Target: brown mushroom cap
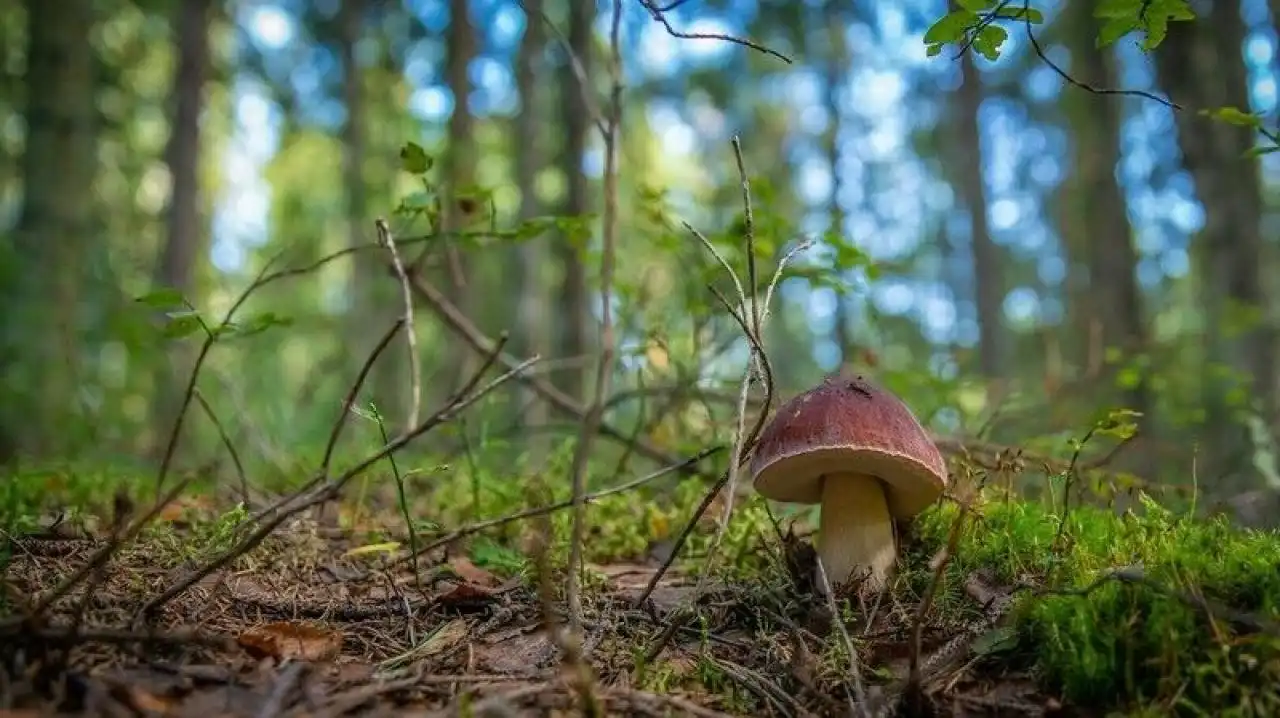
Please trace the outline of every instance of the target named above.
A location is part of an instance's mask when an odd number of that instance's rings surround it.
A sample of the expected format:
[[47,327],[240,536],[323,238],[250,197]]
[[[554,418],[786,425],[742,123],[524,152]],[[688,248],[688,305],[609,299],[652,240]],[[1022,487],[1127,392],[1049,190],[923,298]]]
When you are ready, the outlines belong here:
[[875,476],[884,482],[888,508],[896,518],[916,515],[939,497],[947,482],[946,462],[935,444],[908,407],[897,396],[861,378],[829,377],[825,382],[782,405],[758,439],[750,466],[756,490],[770,499],[795,503],[819,503],[822,494],[822,475],[834,473],[859,473]]

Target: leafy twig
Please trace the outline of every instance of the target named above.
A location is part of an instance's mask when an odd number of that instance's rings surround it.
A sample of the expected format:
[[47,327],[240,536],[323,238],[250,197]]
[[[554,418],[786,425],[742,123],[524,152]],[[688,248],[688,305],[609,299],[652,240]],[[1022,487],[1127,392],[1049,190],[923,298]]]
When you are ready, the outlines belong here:
[[787,64],[793,64],[791,58],[775,50],[747,38],[742,38],[722,33],[715,33],[685,32],[676,30],[666,16],[664,12],[678,6],[683,0],[672,3],[665,8],[657,6],[654,0],[641,0],[642,5],[648,10],[652,19],[661,24],[668,34],[675,38],[682,39],[704,39],[717,40],[739,45],[746,47],[781,60]]

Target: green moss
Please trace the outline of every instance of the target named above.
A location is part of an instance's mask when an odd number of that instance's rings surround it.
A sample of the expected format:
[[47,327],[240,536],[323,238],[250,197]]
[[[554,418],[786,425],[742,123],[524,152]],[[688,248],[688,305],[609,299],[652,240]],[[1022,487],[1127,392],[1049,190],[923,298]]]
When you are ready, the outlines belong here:
[[[1186,715],[1280,715],[1280,639],[1260,634],[1246,635],[1221,618],[1212,620],[1193,604],[1199,596],[1268,621],[1280,620],[1280,534],[1231,528],[1224,520],[1194,521],[1178,516],[1145,499],[1142,515],[1118,515],[1092,508],[1073,509],[1063,528],[1063,549],[1052,551],[1059,528],[1058,516],[1040,503],[994,502],[983,506],[964,533],[947,582],[957,587],[971,571],[986,568],[1008,585],[1028,582],[1046,587],[1021,594],[1015,610],[1021,651],[1035,661],[1042,684],[1076,705],[1103,707],[1157,705]],[[955,506],[941,506],[920,517],[919,529],[923,544],[915,560],[923,561],[945,539],[956,514]],[[1142,581],[1106,580],[1107,574],[1122,568]]]

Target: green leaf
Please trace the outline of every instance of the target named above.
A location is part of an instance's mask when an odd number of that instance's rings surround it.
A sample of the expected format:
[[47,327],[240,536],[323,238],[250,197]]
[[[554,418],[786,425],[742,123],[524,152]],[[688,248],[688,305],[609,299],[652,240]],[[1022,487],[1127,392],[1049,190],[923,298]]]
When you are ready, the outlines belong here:
[[1257,128],[1261,125],[1261,117],[1257,114],[1245,112],[1233,106],[1223,106],[1225,107],[1215,108],[1210,110],[1202,111],[1214,119],[1237,126]]
[[961,40],[970,26],[978,20],[977,14],[968,10],[960,9],[947,14],[932,25],[926,32],[924,36],[924,43],[930,44],[955,42]]
[[1137,17],[1119,17],[1108,20],[1100,29],[1095,42],[1096,47],[1100,49],[1114,44],[1117,40],[1140,27]]
[[1143,0],[1101,0],[1094,8],[1094,18],[1122,19],[1121,18],[1137,20],[1141,13]]
[[260,333],[275,326],[288,326],[293,323],[291,319],[279,315],[273,312],[267,311],[250,316],[246,321],[226,325],[219,330],[219,334],[233,335],[239,337],[245,337]]
[[986,0],[957,0],[957,5],[964,10],[976,13],[984,10],[989,6],[989,2]]
[[400,150],[401,165],[403,170],[412,174],[419,175],[425,174],[432,168],[434,161],[426,152],[422,146],[412,142],[407,142]]
[[1167,36],[1168,32],[1168,17],[1157,15],[1149,16],[1145,27],[1146,31],[1146,37],[1141,45],[1145,52],[1153,50],[1161,44]]
[[1280,145],[1274,144],[1272,145],[1262,145],[1251,148],[1244,153],[1244,157],[1249,158],[1254,158],[1280,151]]
[[974,39],[973,48],[990,61],[994,61],[999,58],[1000,49],[1008,36],[1008,31],[997,25],[988,25],[983,28]]
[[169,320],[164,326],[161,332],[162,336],[168,339],[176,339],[188,336],[202,330],[203,324],[197,312],[188,311],[186,312],[173,312],[168,314]]
[[1142,413],[1128,409],[1120,409],[1112,411],[1104,418],[1095,424],[1095,434],[1106,435],[1122,439],[1128,439],[1135,435],[1138,429],[1135,419],[1142,416]]
[[136,298],[134,301],[156,309],[164,309],[185,306],[185,301],[183,295],[178,290],[170,288],[161,288]]

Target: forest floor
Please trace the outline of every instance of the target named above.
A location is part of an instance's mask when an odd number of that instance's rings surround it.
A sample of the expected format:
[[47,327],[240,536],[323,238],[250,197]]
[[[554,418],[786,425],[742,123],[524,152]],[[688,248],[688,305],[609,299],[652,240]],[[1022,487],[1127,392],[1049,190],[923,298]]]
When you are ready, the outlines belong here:
[[[394,501],[385,509],[342,507],[339,531],[302,518],[285,523],[245,554],[229,550],[258,526],[243,509],[217,511],[208,499],[186,499],[170,505],[95,571],[83,571],[111,540],[108,522],[77,518],[11,538],[5,559],[5,604],[0,627],[0,715],[297,716],[384,715],[570,715],[595,700],[606,715],[885,716],[915,708],[937,715],[1280,715],[1280,535],[1232,529],[1222,521],[1191,521],[1148,502],[1137,515],[1078,507],[1064,521],[1038,502],[993,499],[975,503],[962,519],[955,504],[942,504],[920,517],[905,536],[900,569],[892,588],[877,596],[853,596],[839,601],[840,622],[807,583],[807,539],[780,535],[759,501],[749,499],[733,514],[716,571],[703,571],[714,521],[697,529],[687,551],[641,606],[635,602],[656,572],[680,514],[641,494],[615,494],[592,504],[587,573],[582,588],[584,661],[567,660],[545,617],[562,620],[565,600],[562,573],[568,512],[550,513],[458,537],[421,556],[415,573]],[[221,555],[229,560],[162,604],[157,599]],[[47,599],[77,571],[86,577],[54,602]],[[444,532],[425,525],[416,539],[424,545]]]

